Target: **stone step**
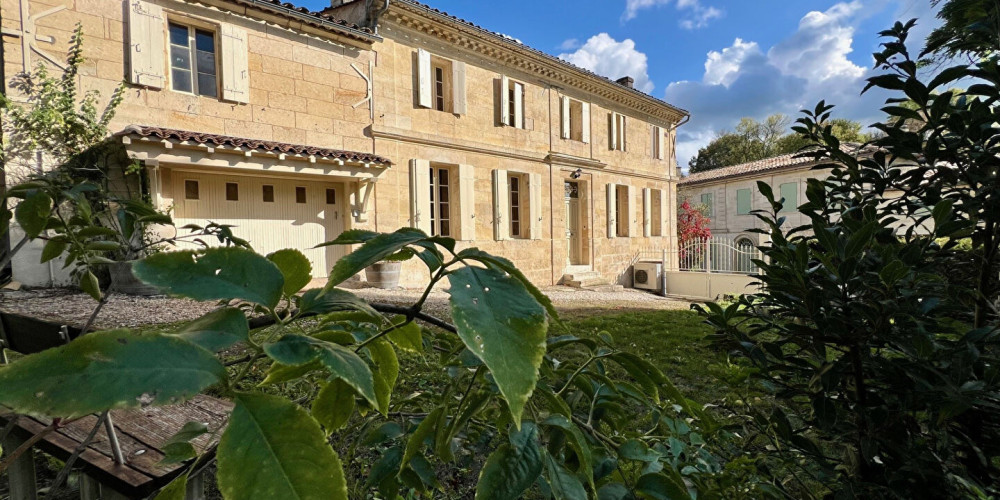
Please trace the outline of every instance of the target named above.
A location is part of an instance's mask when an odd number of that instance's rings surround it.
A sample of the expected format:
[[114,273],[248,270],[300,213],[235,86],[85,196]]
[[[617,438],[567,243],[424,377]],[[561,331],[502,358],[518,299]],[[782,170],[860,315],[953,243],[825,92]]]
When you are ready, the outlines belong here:
[[624,291],[624,286],[611,284],[609,284],[590,286],[592,287],[583,287],[582,290],[592,291],[597,292],[620,292]]
[[585,271],[581,272],[571,273],[563,275],[562,282],[581,281],[589,279],[601,278],[600,274],[594,271]]
[[586,288],[596,286],[607,285],[611,284],[607,280],[601,277],[597,276],[595,277],[590,277],[582,279],[577,279],[565,282],[567,286],[578,288]]

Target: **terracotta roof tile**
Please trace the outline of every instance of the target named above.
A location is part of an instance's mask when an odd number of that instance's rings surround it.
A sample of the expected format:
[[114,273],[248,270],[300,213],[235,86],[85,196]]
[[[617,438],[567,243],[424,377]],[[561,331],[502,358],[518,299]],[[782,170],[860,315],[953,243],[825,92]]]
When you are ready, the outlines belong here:
[[371,29],[357,25],[323,12],[312,11],[306,8],[278,0],[232,0],[238,3],[268,9],[272,9],[284,17],[297,17],[296,20],[303,21],[316,27],[327,28],[332,24],[342,28],[350,34],[371,40],[378,38]]
[[[734,165],[688,175],[679,181],[678,185],[694,185],[714,181],[756,175],[761,173],[807,166],[817,163],[816,159],[810,155],[809,151],[804,151],[782,155],[746,163]],[[859,144],[845,143],[840,146],[845,152],[854,153],[868,152],[871,148],[861,148]]]
[[132,125],[113,135],[117,137],[127,136],[140,137],[154,137],[165,140],[178,141],[189,141],[197,143],[278,153],[309,155],[362,163],[371,163],[386,166],[391,165],[391,161],[375,154],[340,150],[335,149],[255,139],[165,128],[139,125]]

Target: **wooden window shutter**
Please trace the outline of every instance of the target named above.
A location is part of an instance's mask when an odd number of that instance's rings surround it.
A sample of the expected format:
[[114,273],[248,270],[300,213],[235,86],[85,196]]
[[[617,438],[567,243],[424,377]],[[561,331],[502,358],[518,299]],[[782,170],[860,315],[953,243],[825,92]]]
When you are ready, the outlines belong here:
[[621,138],[620,151],[627,151],[627,129],[626,116],[619,114],[620,121],[619,125]]
[[636,200],[635,191],[635,187],[631,185],[627,187],[627,213],[624,215],[627,217],[628,227],[628,237],[634,237],[637,235],[637,222],[635,202]]
[[618,150],[618,124],[617,115],[614,113],[609,113],[609,150]]
[[660,127],[656,127],[657,139],[656,137],[657,145],[657,159],[662,160],[665,158],[665,152],[666,144],[664,131]]
[[412,160],[410,167],[410,194],[411,210],[410,226],[421,230],[430,235],[431,230],[430,184],[430,162],[427,160]]
[[152,88],[161,89],[165,87],[166,83],[165,19],[162,7],[142,0],[130,0],[128,11],[129,61],[129,83]]
[[524,84],[514,82],[514,110],[513,125],[518,128],[523,129],[525,128],[524,117]]
[[249,83],[248,52],[247,31],[242,28],[228,24],[222,24],[220,30],[220,41],[222,72],[222,100],[240,103],[249,103],[250,88]]
[[509,78],[506,76],[502,76],[500,80],[500,109],[501,123],[506,126],[512,125],[511,121],[510,110]]
[[452,80],[453,114],[463,115],[467,113],[467,100],[466,77],[466,63],[459,61],[452,61]]
[[668,205],[668,193],[666,189],[660,189],[660,205],[661,217],[660,221],[656,221],[656,223],[661,225],[661,236],[670,236],[670,226],[669,222],[672,216],[671,215],[674,209],[672,206]]
[[495,240],[506,240],[510,238],[509,221],[509,185],[506,170],[495,169],[493,173],[494,216],[493,223]]
[[582,142],[586,143],[590,143],[591,139],[591,108],[589,103],[582,103]]
[[607,184],[607,222],[608,238],[612,239],[617,237],[617,221],[616,217],[617,209],[617,188],[616,184]]
[[644,237],[650,237],[652,229],[652,219],[651,221],[652,213],[651,209],[652,207],[652,194],[650,188],[643,188],[643,233]]
[[470,241],[475,240],[475,168],[471,165],[459,165],[458,169],[459,179],[460,214],[459,240],[466,241]]
[[528,186],[529,192],[529,211],[528,215],[530,219],[530,238],[534,240],[539,240],[542,236],[542,186],[540,174],[530,174]]
[[570,98],[563,96],[561,99],[561,137],[564,139],[570,139],[570,125],[571,121],[570,112]]
[[418,90],[418,106],[425,108],[432,108],[432,92],[431,75],[432,71],[431,64],[431,56],[429,52],[423,49],[418,49],[417,56]]

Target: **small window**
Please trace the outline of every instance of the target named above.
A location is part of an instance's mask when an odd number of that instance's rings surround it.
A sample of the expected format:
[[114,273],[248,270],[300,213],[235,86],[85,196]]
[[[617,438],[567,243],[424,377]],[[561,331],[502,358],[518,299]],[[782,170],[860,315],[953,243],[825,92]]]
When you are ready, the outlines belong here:
[[507,88],[502,90],[507,93],[507,109],[503,110],[505,115],[503,122],[508,125],[516,128],[525,129],[525,87],[522,83],[506,79],[507,83]]
[[618,185],[616,188],[616,229],[618,237],[629,237],[630,225],[630,219],[632,215],[628,213],[628,195],[629,191],[628,186],[622,185]]
[[747,188],[748,189],[738,189],[736,193],[737,203],[737,215],[748,215],[752,210],[751,193],[751,189]]
[[216,40],[213,32],[206,30],[171,22],[169,26],[171,79],[171,86],[173,90],[211,97],[218,97]]
[[237,183],[226,183],[226,201],[239,201],[239,188]]
[[435,79],[435,88],[434,86],[435,94],[435,109],[441,111],[445,111],[445,88],[444,69],[441,67],[434,67]]
[[331,205],[336,205],[336,190],[331,188],[327,188],[325,192],[326,196],[326,204]]
[[522,237],[522,219],[521,215],[522,207],[522,181],[520,176],[512,175],[509,178],[509,196],[510,218],[510,233],[511,237],[518,238]]
[[448,168],[431,167],[430,170],[431,236],[451,236],[450,227],[451,212],[450,197],[450,172]]
[[701,200],[701,204],[706,207],[706,217],[714,217],[714,197],[713,193],[703,193],[700,198]]
[[797,199],[798,191],[798,187],[797,183],[784,183],[779,186],[780,195],[783,200],[783,204],[781,212],[792,212],[797,211],[798,204]]
[[609,146],[611,150],[624,151],[626,150],[626,118],[624,115],[617,113],[610,113],[609,118]]
[[200,200],[199,182],[195,180],[185,180],[185,199],[190,200]]
[[295,190],[296,203],[303,204],[307,203],[306,188],[304,187],[296,187]]
[[263,202],[269,203],[274,202],[274,185],[262,185],[262,194]]

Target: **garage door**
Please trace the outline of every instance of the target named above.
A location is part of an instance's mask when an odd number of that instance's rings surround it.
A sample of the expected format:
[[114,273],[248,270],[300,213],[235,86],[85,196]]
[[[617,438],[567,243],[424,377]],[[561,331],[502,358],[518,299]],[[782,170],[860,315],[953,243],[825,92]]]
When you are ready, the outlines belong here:
[[248,240],[256,252],[265,255],[280,249],[293,248],[303,251],[312,264],[314,277],[326,277],[336,260],[344,254],[344,248],[337,246],[315,249],[316,245],[336,238],[344,229],[346,199],[343,183],[330,183],[307,180],[296,181],[284,179],[198,173],[185,171],[174,171],[171,176],[175,209],[174,216],[176,225],[195,224],[203,226],[209,221],[236,226],[233,231],[238,237]]

